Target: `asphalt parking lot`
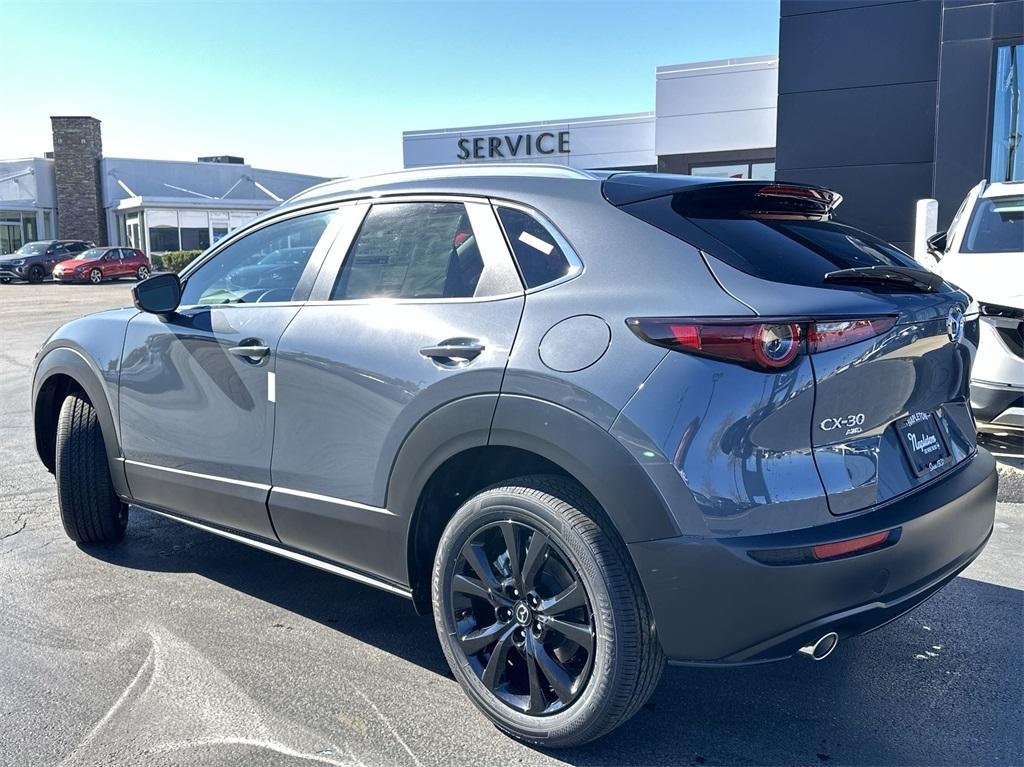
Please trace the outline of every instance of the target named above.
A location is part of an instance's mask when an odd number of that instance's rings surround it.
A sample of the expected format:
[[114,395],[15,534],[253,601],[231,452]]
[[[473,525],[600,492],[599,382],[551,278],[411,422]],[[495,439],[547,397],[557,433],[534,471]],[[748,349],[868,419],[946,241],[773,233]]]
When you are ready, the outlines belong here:
[[1005,456],[995,533],[985,552],[962,576],[915,612],[870,635],[843,643],[825,663],[798,660],[741,670],[668,668],[651,701],[633,721],[601,741],[579,749],[549,753],[522,746],[502,736],[468,703],[449,673],[429,619],[417,617],[406,601],[133,509],[126,540],[113,547],[77,547],[62,534],[52,480],[35,455],[28,407],[30,367],[34,353],[51,331],[74,316],[130,302],[129,282],[96,286],[0,285],[0,712],[0,765],[283,765],[713,765],[1024,765],[1021,711],[1024,700],[1024,496],[1019,445],[1007,440],[993,444]]

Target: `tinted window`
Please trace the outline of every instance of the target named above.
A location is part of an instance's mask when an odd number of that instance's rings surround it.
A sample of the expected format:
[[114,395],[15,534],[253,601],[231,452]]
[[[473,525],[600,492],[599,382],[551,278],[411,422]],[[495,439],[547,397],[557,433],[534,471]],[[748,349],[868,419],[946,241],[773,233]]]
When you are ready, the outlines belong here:
[[88,247],[85,243],[81,242],[72,242],[74,243],[69,243],[66,247],[68,251],[76,253],[86,250]]
[[[307,261],[333,215],[333,210],[284,220],[261,228],[229,245],[188,276],[182,295],[181,305],[266,302],[290,300]],[[285,262],[276,261],[276,255],[283,249],[288,249],[295,257]]]
[[465,206],[460,203],[401,203],[373,205],[365,218],[355,242],[347,255],[332,294],[332,299],[401,298],[450,298],[473,297],[483,268],[482,258]]
[[979,200],[968,225],[961,250],[965,252],[1024,252],[1024,197],[1003,197],[1001,198],[984,198]]
[[498,215],[515,257],[526,288],[533,288],[558,279],[569,273],[571,269],[570,263],[555,239],[546,227],[529,214],[513,208],[498,207]]
[[823,286],[826,273],[850,268],[881,265],[920,268],[912,258],[891,244],[858,229],[833,221],[772,219],[725,212],[715,216],[705,209],[706,216],[684,215],[682,211],[690,203],[677,195],[626,205],[622,209],[665,231],[706,250],[732,266],[756,277],[777,282],[809,286]]
[[26,255],[38,255],[46,252],[49,244],[44,242],[42,243],[37,242],[35,243],[29,243],[19,248],[16,252],[17,254]]

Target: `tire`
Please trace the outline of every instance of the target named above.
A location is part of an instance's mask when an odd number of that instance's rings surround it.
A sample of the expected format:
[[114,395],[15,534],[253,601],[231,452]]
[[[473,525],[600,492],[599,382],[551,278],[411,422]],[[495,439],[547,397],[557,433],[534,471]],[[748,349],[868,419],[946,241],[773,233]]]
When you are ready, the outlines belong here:
[[138,267],[136,275],[137,280],[140,281],[147,279],[150,275],[150,271],[148,267],[144,265]]
[[123,537],[127,523],[127,506],[114,494],[102,433],[95,409],[83,395],[72,392],[63,401],[58,420],[56,440],[56,474],[58,503],[62,523],[68,537],[78,543],[112,542]]
[[37,284],[42,282],[46,276],[44,268],[40,265],[36,264],[31,267],[30,268],[27,274],[27,281],[34,284]]
[[102,271],[98,268],[93,268],[89,273],[88,278],[91,283],[96,285],[100,284],[103,280],[103,275]]
[[[438,636],[452,672],[474,704],[500,729],[516,739],[538,746],[567,747],[597,739],[633,716],[655,690],[665,661],[643,589],[625,547],[597,503],[574,481],[558,476],[539,475],[519,478],[484,491],[468,500],[449,521],[438,546],[432,576],[432,604]],[[490,580],[490,590],[478,588],[484,580]]]

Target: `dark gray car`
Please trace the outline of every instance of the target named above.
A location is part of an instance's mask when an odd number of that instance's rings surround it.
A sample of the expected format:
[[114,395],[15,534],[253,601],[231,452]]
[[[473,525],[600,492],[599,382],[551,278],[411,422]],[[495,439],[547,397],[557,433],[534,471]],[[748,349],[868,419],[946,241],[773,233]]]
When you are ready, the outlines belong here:
[[13,254],[0,256],[0,282],[7,283],[15,280],[36,283],[41,282],[52,274],[54,267],[59,263],[74,258],[79,254],[93,246],[91,244],[80,240],[45,240],[26,243]]
[[180,275],[160,274],[134,287],[136,306],[72,321],[49,338],[35,362],[33,398],[38,455],[56,477],[64,529],[78,542],[113,541],[124,534],[130,504],[409,598],[421,613],[432,613],[451,669],[473,702],[505,732],[531,743],[558,746],[591,741],[634,715],[656,686],[664,662],[727,666],[830,653],[840,639],[878,628],[934,594],[977,556],[992,530],[996,488],[994,459],[977,447],[967,394],[978,320],[963,313],[971,300],[885,242],[832,219],[840,195],[810,186],[631,173],[590,173],[555,167],[479,167],[417,171],[315,186],[216,245]]

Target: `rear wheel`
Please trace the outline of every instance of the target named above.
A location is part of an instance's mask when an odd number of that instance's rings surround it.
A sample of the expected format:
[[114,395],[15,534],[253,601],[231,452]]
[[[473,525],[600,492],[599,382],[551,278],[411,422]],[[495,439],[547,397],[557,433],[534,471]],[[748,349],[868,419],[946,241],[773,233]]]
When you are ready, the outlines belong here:
[[30,268],[27,274],[27,280],[31,283],[41,283],[45,277],[45,270],[41,265],[37,264],[30,267]]
[[150,275],[150,271],[148,267],[144,265],[138,267],[136,278],[140,281],[147,279]]
[[643,590],[622,543],[618,540],[600,509],[575,482],[556,476],[523,477],[473,497],[454,515],[443,534],[436,556],[432,580],[433,610],[440,641],[453,673],[473,702],[503,731],[525,742],[552,747],[577,745],[599,737],[633,716],[656,687],[664,661]]
[[93,284],[99,284],[103,281],[103,276],[102,271],[98,268],[93,268],[89,273],[89,281]]
[[127,523],[128,506],[116,496],[112,485],[103,437],[96,412],[90,402],[81,394],[71,392],[63,402],[58,420],[56,440],[56,474],[59,511],[66,534],[74,541],[83,543],[115,541],[123,536]]

